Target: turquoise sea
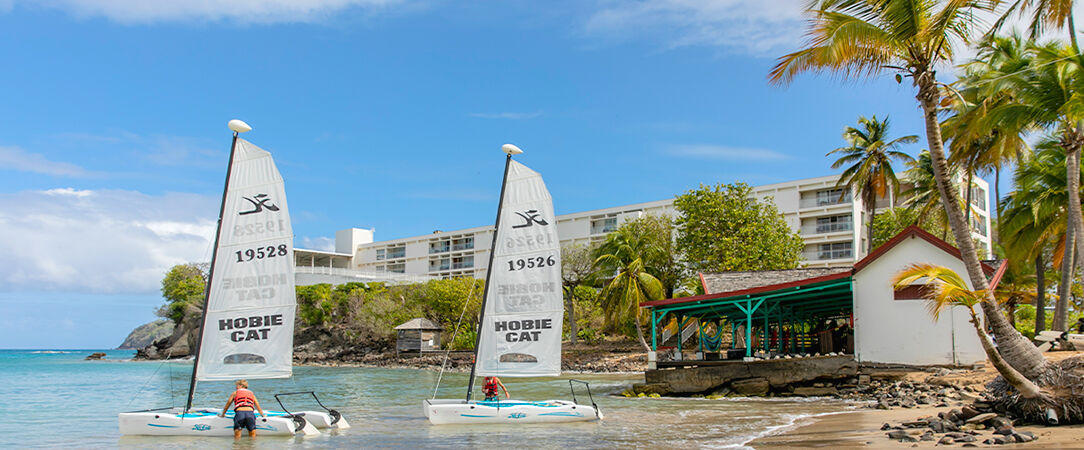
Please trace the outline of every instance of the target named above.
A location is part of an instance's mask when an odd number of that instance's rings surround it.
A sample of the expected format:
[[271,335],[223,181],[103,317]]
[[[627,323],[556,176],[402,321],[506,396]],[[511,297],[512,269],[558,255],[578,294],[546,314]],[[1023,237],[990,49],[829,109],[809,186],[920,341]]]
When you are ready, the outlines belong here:
[[[422,416],[421,399],[432,397],[437,374],[434,370],[315,367],[295,367],[292,379],[249,381],[265,409],[277,408],[272,393],[316,390],[325,404],[342,412],[353,428],[302,438],[258,437],[255,442],[243,437],[237,444],[230,438],[168,437],[120,437],[117,428],[117,412],[183,405],[192,366],[190,362],[131,362],[132,351],[102,350],[0,350],[0,447],[145,448],[199,448],[228,446],[270,448],[363,448],[376,447],[427,448],[490,448],[739,447],[757,436],[773,432],[812,416],[849,409],[845,403],[830,400],[742,399],[672,399],[626,398],[616,395],[631,384],[642,379],[642,375],[569,375],[559,378],[504,379],[514,398],[527,400],[570,399],[567,378],[589,380],[596,401],[606,418],[603,422],[536,425],[433,426]],[[221,408],[232,388],[231,383],[202,383],[197,390],[196,406]],[[466,374],[445,373],[440,392],[441,398],[457,398],[465,395]],[[106,351],[106,361],[83,361],[94,351]],[[298,399],[292,405],[304,410],[317,407]]]

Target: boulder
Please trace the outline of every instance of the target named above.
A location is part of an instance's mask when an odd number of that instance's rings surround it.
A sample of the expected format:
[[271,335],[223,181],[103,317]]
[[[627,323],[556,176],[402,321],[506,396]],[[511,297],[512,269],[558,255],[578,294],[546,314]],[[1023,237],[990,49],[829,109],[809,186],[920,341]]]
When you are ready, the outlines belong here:
[[975,416],[979,415],[978,411],[970,406],[964,406],[957,415],[960,419],[965,421]]
[[641,384],[637,383],[632,385],[632,390],[634,394],[639,394],[650,395],[654,394],[659,395],[666,395],[670,392],[668,384],[662,383],[647,383]]
[[102,352],[95,352],[85,358],[85,360],[99,360],[103,359],[106,355],[106,353]]
[[984,414],[979,414],[966,420],[966,423],[973,424],[981,424],[998,416],[996,413],[982,413]]
[[898,440],[902,439],[909,436],[907,432],[903,430],[894,430],[886,433],[889,439]]
[[769,392],[770,386],[769,381],[764,378],[751,378],[731,382],[730,387],[737,394],[749,396],[761,396],[765,395]]
[[954,438],[951,437],[946,435],[941,438],[937,443],[939,445],[950,445],[954,443]]

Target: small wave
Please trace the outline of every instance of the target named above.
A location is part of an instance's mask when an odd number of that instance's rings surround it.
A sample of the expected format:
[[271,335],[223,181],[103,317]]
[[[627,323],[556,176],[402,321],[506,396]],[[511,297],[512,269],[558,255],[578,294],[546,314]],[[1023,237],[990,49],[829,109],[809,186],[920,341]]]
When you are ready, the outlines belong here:
[[827,412],[807,414],[787,415],[782,416],[788,420],[788,422],[780,425],[770,426],[758,433],[743,437],[741,444],[726,446],[730,448],[751,448],[747,444],[759,438],[780,434],[808,424],[812,423],[814,419],[825,416],[848,413],[852,411],[835,411],[833,412]]
[[59,351],[45,350],[43,351],[34,351],[29,353],[34,354],[70,354],[75,352],[69,351]]

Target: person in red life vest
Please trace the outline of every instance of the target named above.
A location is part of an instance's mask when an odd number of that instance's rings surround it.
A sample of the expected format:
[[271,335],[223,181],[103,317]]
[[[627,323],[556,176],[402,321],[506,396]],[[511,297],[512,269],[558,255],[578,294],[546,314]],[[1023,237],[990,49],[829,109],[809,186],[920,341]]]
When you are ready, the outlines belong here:
[[240,438],[242,429],[247,429],[250,437],[255,437],[256,419],[254,413],[254,408],[259,411],[261,417],[266,417],[266,413],[262,409],[253,392],[249,390],[247,380],[236,380],[236,391],[230,396],[225,406],[219,416],[223,417],[232,404],[234,407],[234,435],[236,440]]
[[487,376],[484,380],[483,391],[486,401],[496,401],[499,397],[499,389],[503,389],[505,393],[506,398],[510,398],[507,388],[503,384],[498,377],[492,376]]

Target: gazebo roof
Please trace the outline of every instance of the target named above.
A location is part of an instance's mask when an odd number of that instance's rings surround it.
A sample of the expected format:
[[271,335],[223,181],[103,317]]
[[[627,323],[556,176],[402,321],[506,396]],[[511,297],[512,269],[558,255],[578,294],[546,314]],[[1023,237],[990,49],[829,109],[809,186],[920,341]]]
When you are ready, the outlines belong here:
[[396,330],[442,330],[441,326],[425,318],[416,318],[394,328]]

